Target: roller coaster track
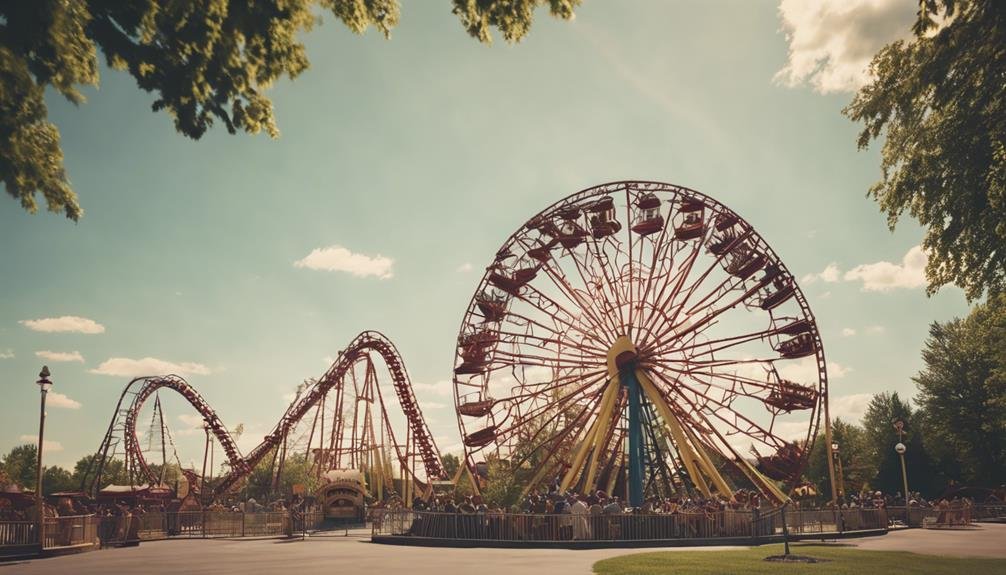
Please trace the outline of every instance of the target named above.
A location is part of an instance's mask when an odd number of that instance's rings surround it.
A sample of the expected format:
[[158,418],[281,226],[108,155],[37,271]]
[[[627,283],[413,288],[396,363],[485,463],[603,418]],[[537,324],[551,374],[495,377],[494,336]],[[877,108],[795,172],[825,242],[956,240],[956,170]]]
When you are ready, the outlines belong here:
[[[162,389],[169,389],[178,393],[200,414],[222,447],[229,463],[229,472],[214,483],[213,495],[221,495],[236,487],[260,461],[282,444],[291,429],[315,408],[329,392],[341,390],[348,374],[355,364],[373,353],[380,355],[388,369],[401,409],[407,420],[414,448],[423,464],[428,479],[440,479],[445,477],[439,453],[413,392],[411,383],[400,354],[392,342],[379,332],[365,331],[357,336],[338,356],[326,373],[291,404],[273,429],[261,443],[244,456],[216,413],[197,391],[181,377],[174,375],[140,377],[132,380],[121,394],[104,440],[84,480],[83,489],[92,494],[98,490],[105,467],[121,446],[130,478],[154,484],[159,477],[152,471],[143,454],[136,430],[137,419],[144,404],[154,393]],[[400,462],[406,457],[396,444]]]

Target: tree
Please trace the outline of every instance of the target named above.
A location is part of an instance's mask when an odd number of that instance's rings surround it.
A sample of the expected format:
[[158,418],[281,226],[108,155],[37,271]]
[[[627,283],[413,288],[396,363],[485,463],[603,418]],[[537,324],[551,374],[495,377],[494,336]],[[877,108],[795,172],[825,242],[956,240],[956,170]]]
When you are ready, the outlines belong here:
[[503,460],[493,455],[487,458],[487,479],[482,495],[487,506],[507,508],[518,503],[524,485],[528,478],[521,473],[519,469],[514,469],[510,461]]
[[450,479],[453,479],[461,464],[460,459],[456,455],[448,453],[442,456],[442,464],[446,477]]
[[58,492],[75,491],[79,488],[79,483],[75,482],[71,473],[67,470],[58,466],[46,467],[43,476],[43,493],[47,495]]
[[[866,435],[862,427],[844,421],[836,418],[832,423],[832,440],[839,445],[839,457],[841,461],[844,481],[844,491],[847,496],[859,492],[871,484],[876,474],[876,467],[868,457],[863,457],[866,450]],[[830,449],[823,432],[818,434],[809,458],[805,479],[816,486],[821,497],[826,500],[831,500],[831,489],[827,457]]]
[[893,447],[899,441],[893,423],[898,420],[903,420],[906,424],[904,431],[909,434],[913,429],[913,411],[908,402],[901,400],[897,392],[891,393],[884,392],[873,396],[862,419],[862,424],[864,432],[864,448],[863,455],[870,461],[874,468],[878,468],[884,458],[893,453]]
[[[69,2],[0,2],[0,178],[7,192],[29,212],[37,212],[36,193],[42,194],[49,212],[61,212],[76,222],[83,213],[65,173],[58,129],[49,120],[43,92],[49,87],[76,105],[85,101],[78,87],[99,85],[98,50],[104,55],[109,67],[132,74],[141,90],[155,94],[152,110],[170,113],[178,132],[197,140],[218,120],[230,132],[279,134],[265,89],[283,76],[295,78],[310,65],[300,35],[320,21],[319,11],[330,12],[354,32],[363,33],[372,25],[387,37],[400,18],[398,0],[270,0],[246,3],[236,0],[77,0]],[[491,42],[490,28],[497,28],[508,42],[517,42],[528,33],[535,8],[546,3],[554,16],[570,20],[580,0],[453,0],[453,10],[469,34],[483,42]]]
[[882,135],[887,135],[882,150],[882,177],[870,190],[893,229],[905,210],[927,229],[923,245],[929,256],[926,272],[929,294],[952,282],[963,288],[969,300],[979,300],[984,292],[1001,292],[1006,286],[1006,92],[1002,88],[1006,70],[1006,4],[998,0],[922,0],[911,42],[899,41],[885,47],[874,57],[870,69],[876,80],[862,88],[844,112],[853,121],[865,123],[857,144],[861,149]]
[[937,445],[936,450],[944,461],[949,458],[954,462],[952,478],[969,483],[996,487],[1006,481],[1006,350],[1006,295],[1001,294],[985,304],[975,306],[967,318],[932,324],[922,355],[925,367],[914,379],[919,389],[918,401],[926,413],[926,431]]
[[23,444],[13,448],[3,457],[2,466],[11,482],[25,489],[34,490],[36,482],[36,472],[38,451],[35,444]]
[[[128,485],[130,481],[124,462],[120,459],[113,458],[106,461],[102,471],[101,484],[96,486],[99,490],[110,484],[121,485]],[[88,489],[90,485],[84,485],[84,481],[90,481],[94,479],[94,475],[97,471],[97,462],[98,454],[89,454],[79,459],[74,466],[73,478],[78,488]]]

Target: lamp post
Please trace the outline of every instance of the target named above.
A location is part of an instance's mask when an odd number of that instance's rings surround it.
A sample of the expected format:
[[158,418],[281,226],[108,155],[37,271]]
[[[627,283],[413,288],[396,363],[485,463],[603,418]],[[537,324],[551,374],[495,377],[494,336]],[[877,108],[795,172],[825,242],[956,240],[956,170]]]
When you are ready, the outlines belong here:
[[910,525],[911,521],[911,516],[908,512],[908,472],[904,465],[904,452],[908,450],[904,443],[904,421],[898,419],[894,424],[894,429],[897,433],[897,442],[894,446],[894,450],[901,459],[901,486],[904,490],[904,525]]
[[831,455],[834,461],[835,475],[835,481],[837,493],[832,496],[837,496],[839,505],[844,498],[844,478],[838,443],[834,441],[831,445]]
[[36,509],[36,530],[38,537],[40,555],[44,548],[44,501],[42,493],[42,483],[43,477],[42,462],[45,418],[45,406],[47,393],[53,383],[49,380],[50,372],[47,366],[43,366],[36,384],[39,385],[41,398],[40,404],[40,417],[37,450],[36,483],[35,495]]
[[904,439],[904,421],[900,419],[894,422],[894,426],[899,437],[899,441],[894,447],[900,458],[903,482],[903,495],[905,500],[906,514],[908,506],[909,498],[906,466],[904,454],[907,450],[907,446],[903,443]]

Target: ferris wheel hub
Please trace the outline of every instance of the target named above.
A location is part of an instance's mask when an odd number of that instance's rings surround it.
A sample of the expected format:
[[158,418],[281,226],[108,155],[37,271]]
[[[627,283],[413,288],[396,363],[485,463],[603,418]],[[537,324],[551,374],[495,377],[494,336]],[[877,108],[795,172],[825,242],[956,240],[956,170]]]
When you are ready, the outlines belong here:
[[620,370],[626,367],[638,359],[638,350],[628,336],[623,335],[617,338],[613,345],[608,349],[607,356],[608,376],[613,377],[618,374]]

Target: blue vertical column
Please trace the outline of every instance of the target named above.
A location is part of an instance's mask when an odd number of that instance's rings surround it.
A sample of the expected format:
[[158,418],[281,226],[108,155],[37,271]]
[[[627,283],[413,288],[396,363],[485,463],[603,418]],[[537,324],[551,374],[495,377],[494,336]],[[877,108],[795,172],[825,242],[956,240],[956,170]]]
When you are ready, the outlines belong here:
[[643,445],[641,407],[641,390],[635,371],[635,361],[621,369],[619,375],[621,383],[628,388],[628,412],[629,460],[629,504],[633,507],[641,507],[643,503]]

